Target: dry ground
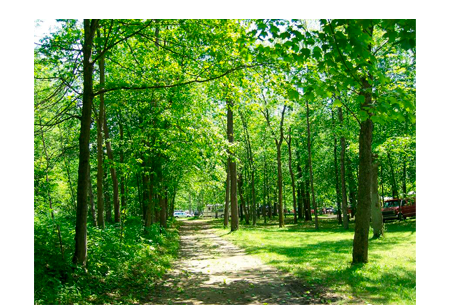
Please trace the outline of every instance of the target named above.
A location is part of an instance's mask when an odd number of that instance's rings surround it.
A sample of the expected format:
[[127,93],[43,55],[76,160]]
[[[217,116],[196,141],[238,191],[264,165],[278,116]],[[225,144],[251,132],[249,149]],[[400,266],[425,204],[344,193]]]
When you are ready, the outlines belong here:
[[207,304],[320,304],[334,303],[345,304],[350,300],[345,300],[323,288],[316,288],[312,290],[307,285],[282,274],[274,268],[263,263],[256,257],[246,254],[244,250],[237,247],[215,234],[208,221],[184,221],[180,229],[180,257],[163,281],[148,298],[148,304],[184,304],[188,305]]

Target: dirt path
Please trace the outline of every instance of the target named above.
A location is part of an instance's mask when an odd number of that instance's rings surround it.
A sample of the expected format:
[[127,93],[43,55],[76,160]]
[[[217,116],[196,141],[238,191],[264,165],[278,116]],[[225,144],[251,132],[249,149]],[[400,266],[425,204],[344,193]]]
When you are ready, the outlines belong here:
[[283,277],[276,269],[264,264],[257,258],[247,254],[241,249],[229,242],[216,235],[207,221],[184,221],[180,229],[181,247],[180,258],[175,264],[172,271],[167,275],[164,282],[150,296],[147,304],[184,304],[189,305],[208,304],[321,304],[338,300],[334,295],[321,292],[322,296],[314,297],[317,292],[306,292],[306,288],[302,288],[302,284]]

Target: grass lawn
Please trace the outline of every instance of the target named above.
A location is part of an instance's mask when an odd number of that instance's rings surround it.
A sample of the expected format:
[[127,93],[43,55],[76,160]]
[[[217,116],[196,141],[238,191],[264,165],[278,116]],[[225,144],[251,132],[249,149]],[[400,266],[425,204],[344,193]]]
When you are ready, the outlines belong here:
[[[354,222],[350,222],[350,228],[347,232],[338,224],[335,218],[319,217],[320,231],[315,231],[313,222],[306,223],[302,220],[298,225],[293,224],[292,216],[286,218],[286,227],[282,229],[278,228],[277,220],[272,220],[265,225],[261,219],[256,227],[241,225],[237,232],[229,233],[229,229],[223,229],[221,225],[223,220],[214,220],[218,234],[243,248],[250,254],[256,255],[263,261],[279,269],[292,274],[298,277],[312,287],[328,287],[338,293],[350,297],[358,297],[370,304],[416,304],[416,219],[408,219],[402,222],[396,221],[385,223],[385,237],[377,240],[369,240],[369,263],[361,266],[351,266],[354,229]],[[369,237],[373,235],[370,231]]]

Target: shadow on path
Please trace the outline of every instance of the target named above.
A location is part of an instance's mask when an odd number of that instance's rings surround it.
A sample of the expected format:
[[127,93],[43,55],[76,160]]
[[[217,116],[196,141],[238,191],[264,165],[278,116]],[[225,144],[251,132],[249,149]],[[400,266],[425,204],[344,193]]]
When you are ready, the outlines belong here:
[[314,291],[308,290],[297,280],[283,276],[274,268],[264,264],[257,258],[216,235],[207,221],[196,221],[192,222],[184,222],[180,228],[180,257],[173,267],[172,271],[167,274],[164,281],[148,296],[146,304],[185,304],[189,305],[206,304],[303,304],[349,303],[350,300],[344,300],[331,293],[321,289]]

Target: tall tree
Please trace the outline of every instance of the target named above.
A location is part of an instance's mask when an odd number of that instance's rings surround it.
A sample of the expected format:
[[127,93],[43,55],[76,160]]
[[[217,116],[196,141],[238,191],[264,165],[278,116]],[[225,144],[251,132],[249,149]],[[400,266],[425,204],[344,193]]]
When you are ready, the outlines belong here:
[[98,24],[98,20],[94,20],[84,19],[84,26],[83,59],[83,101],[81,121],[81,127],[79,141],[79,164],[78,175],[77,198],[77,211],[75,235],[75,248],[74,255],[72,260],[74,264],[78,264],[85,265],[87,261],[87,214],[88,206],[87,202],[89,163],[89,141],[91,118],[91,108],[93,97],[93,66],[92,55],[93,41]]
[[292,158],[291,139],[291,127],[289,127],[288,137],[287,142],[288,146],[289,158],[288,165],[289,163],[289,168],[291,179],[292,192],[293,200],[294,218],[294,222],[296,225],[297,221],[297,207],[296,196],[295,183],[295,179],[292,167]]
[[224,219],[224,226],[225,228],[228,227],[229,217],[229,211],[230,191],[230,170],[229,165],[230,159],[228,156],[226,164],[226,173],[227,175],[225,185],[226,189],[225,194],[225,200]]
[[371,213],[371,224],[373,231],[373,238],[378,238],[384,234],[383,225],[383,219],[381,211],[381,206],[378,191],[378,164],[377,155],[373,155],[372,176],[372,186],[371,192],[372,196]]
[[[333,135],[334,143],[334,160],[335,178],[336,198],[337,207],[338,223],[342,224],[341,203],[341,190],[339,186],[339,172],[337,158],[337,140],[335,132]],[[332,115],[333,129],[335,126],[334,111],[332,109]],[[346,210],[344,210],[344,215],[346,212]]]
[[[103,124],[105,112],[104,99],[104,95],[103,93],[99,95],[100,102],[98,116],[96,121],[97,125],[97,198],[98,220],[98,224],[100,228],[104,228],[105,225],[103,213],[104,215],[103,186],[103,175],[104,177],[103,168]],[[100,81],[100,86],[102,89],[105,85],[104,64],[105,64],[104,55],[99,59]],[[97,30],[97,36],[100,37],[100,30]]]
[[307,128],[308,140],[307,144],[308,148],[308,161],[309,175],[311,191],[315,217],[315,229],[317,230],[319,229],[317,205],[315,199],[314,184],[312,167],[311,146],[310,124],[309,117],[309,104],[307,99],[306,98],[307,124]]
[[284,136],[283,129],[284,117],[287,106],[288,105],[284,104],[281,112],[280,127],[280,133],[279,138],[275,133],[271,126],[269,113],[267,106],[264,112],[264,115],[266,119],[267,124],[270,129],[277,148],[277,173],[278,199],[277,206],[278,204],[279,224],[280,228],[284,227],[284,217],[283,194],[283,178],[282,174],[281,153],[281,147],[283,140]]
[[[342,197],[343,217],[343,225],[344,229],[348,230],[349,226],[347,198],[346,188],[345,171],[345,149],[346,151],[345,137],[341,133],[340,142],[341,149],[340,154],[340,166],[341,172],[340,170],[341,192]],[[338,107],[338,115],[340,122],[340,126],[342,129],[343,116],[342,111],[342,107]]]
[[227,136],[230,147],[229,152],[230,158],[228,164],[229,164],[230,182],[230,192],[231,200],[230,198],[231,212],[231,231],[235,231],[239,229],[238,207],[237,200],[237,179],[236,162],[233,150],[235,149],[232,146],[234,142],[233,121],[233,108],[234,104],[232,100],[228,98],[226,101],[227,111]]

